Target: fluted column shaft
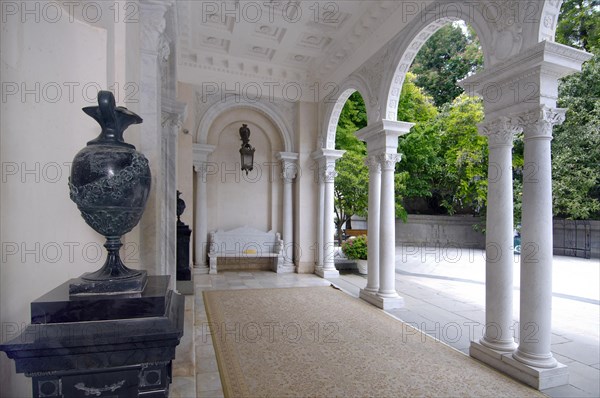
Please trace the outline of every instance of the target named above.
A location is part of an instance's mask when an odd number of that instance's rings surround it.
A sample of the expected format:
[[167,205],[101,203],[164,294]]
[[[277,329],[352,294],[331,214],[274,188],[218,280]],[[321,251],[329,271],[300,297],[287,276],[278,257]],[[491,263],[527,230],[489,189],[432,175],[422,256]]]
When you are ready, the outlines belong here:
[[385,153],[378,156],[378,160],[381,166],[381,187],[380,210],[379,257],[380,266],[379,285],[379,290],[377,295],[383,298],[393,298],[398,297],[395,287],[395,210],[394,177],[395,165],[402,157],[398,154]]
[[552,265],[553,247],[552,224],[551,138],[553,126],[564,122],[565,111],[561,109],[552,109],[542,105],[539,109],[520,116],[524,131],[524,166],[521,243],[521,285],[520,308],[520,340],[518,349],[513,355],[515,359],[528,365],[544,368],[556,367],[557,363],[551,352]]
[[379,290],[379,248],[380,244],[379,235],[380,229],[381,173],[381,167],[375,156],[370,156],[365,161],[369,169],[368,219],[368,280],[365,290],[370,293],[377,293]]
[[516,348],[513,336],[513,225],[512,154],[513,136],[521,130],[505,116],[491,122],[480,125],[481,134],[488,137],[489,158],[488,165],[488,182],[486,228],[486,326],[480,343],[495,350],[510,352]]

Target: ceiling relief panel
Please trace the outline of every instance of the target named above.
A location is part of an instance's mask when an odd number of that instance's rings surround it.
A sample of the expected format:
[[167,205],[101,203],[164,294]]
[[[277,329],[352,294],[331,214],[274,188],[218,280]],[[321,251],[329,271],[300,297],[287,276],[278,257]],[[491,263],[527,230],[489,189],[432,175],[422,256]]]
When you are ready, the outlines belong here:
[[[283,1],[266,1],[177,1],[180,34],[178,40],[178,58],[182,80],[194,84],[201,84],[203,76],[209,75],[215,81],[231,81],[242,75],[248,81],[277,82],[284,84],[293,83],[306,88],[329,79],[338,67],[354,57],[359,65],[367,59],[359,49],[399,8],[401,1]],[[393,27],[397,33],[406,25],[398,18],[398,22]],[[210,73],[199,73],[203,70]]]

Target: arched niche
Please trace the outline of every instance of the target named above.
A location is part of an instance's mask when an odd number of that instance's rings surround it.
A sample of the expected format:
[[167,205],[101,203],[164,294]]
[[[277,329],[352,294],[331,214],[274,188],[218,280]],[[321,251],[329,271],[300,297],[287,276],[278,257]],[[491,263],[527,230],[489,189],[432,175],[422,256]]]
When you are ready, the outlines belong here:
[[[264,114],[255,109],[245,108],[233,108],[223,112],[215,118],[206,132],[206,144],[214,146],[214,150],[208,157],[207,178],[207,205],[210,210],[207,221],[208,231],[219,229],[227,230],[246,225],[264,231],[275,230],[279,232],[282,230],[282,192],[281,167],[275,155],[284,150],[285,144],[278,126]],[[243,124],[247,124],[251,131],[250,144],[255,148],[254,161],[254,169],[248,174],[241,170],[239,149],[241,145],[239,129]]]

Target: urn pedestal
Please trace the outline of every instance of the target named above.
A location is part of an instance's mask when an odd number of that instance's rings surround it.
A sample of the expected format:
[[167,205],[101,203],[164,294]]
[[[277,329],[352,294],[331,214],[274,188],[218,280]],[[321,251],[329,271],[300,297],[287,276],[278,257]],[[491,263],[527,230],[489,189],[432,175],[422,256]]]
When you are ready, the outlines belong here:
[[75,297],[69,294],[69,280],[31,303],[31,322],[20,335],[0,345],[0,350],[6,352],[7,356],[15,361],[17,372],[32,378],[32,397],[43,397],[85,398],[94,397],[168,397],[171,380],[171,363],[175,356],[175,350],[183,334],[184,308],[184,297],[168,288],[169,276],[148,276],[146,286],[141,295],[94,295]]

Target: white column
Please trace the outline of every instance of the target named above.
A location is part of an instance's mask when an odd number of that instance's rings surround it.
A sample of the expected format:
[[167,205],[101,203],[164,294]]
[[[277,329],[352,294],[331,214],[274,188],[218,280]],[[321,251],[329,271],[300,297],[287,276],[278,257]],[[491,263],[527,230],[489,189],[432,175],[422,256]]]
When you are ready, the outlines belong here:
[[521,131],[508,117],[501,117],[495,120],[479,125],[481,134],[488,137],[489,158],[488,163],[488,179],[486,231],[486,325],[483,338],[479,341],[483,345],[496,351],[512,352],[516,347],[513,335],[513,236],[513,197],[512,174],[512,156],[513,136]]
[[277,272],[294,272],[293,254],[294,252],[293,227],[293,203],[292,194],[293,182],[297,174],[297,161],[299,157],[298,153],[281,152],[276,154],[276,158],[281,161],[283,190],[283,234],[282,239],[284,243],[283,253],[284,257],[282,267],[278,267]]
[[214,151],[216,146],[199,144],[193,144],[193,163],[196,174],[195,193],[194,227],[193,226],[194,242],[194,267],[197,268],[199,273],[208,273],[209,269],[207,262],[208,230],[207,185],[207,177],[209,165],[208,160],[208,155]]
[[394,299],[399,298],[395,288],[395,203],[394,180],[395,164],[401,160],[401,155],[392,153],[384,153],[377,156],[381,166],[381,190],[380,213],[380,227],[379,240],[380,248],[379,252],[380,272],[378,296],[385,299]]
[[319,192],[318,217],[317,248],[316,246],[317,254],[317,258],[316,269],[322,268],[324,255],[323,256],[324,238],[323,231],[324,219],[325,189],[323,180],[319,172],[318,174],[317,176]]
[[334,219],[335,215],[334,208],[334,181],[337,174],[335,170],[335,162],[342,156],[345,151],[334,150],[330,149],[320,149],[312,154],[313,159],[317,160],[319,167],[319,175],[322,182],[324,192],[323,197],[323,221],[322,228],[323,234],[322,241],[322,245],[319,249],[322,253],[323,262],[322,266],[316,266],[315,273],[323,278],[338,277],[339,273],[335,267],[334,260]]
[[540,368],[552,368],[558,365],[551,352],[552,265],[553,254],[552,217],[551,143],[553,126],[562,123],[565,117],[565,109],[552,109],[542,105],[539,109],[522,115],[521,120],[524,131],[524,167],[521,244],[521,286],[520,309],[520,339],[519,346],[513,357],[524,364]]
[[368,261],[368,277],[367,285],[364,290],[367,293],[373,294],[378,292],[379,288],[379,250],[380,242],[379,238],[380,226],[380,215],[381,167],[375,156],[369,156],[364,160],[369,169],[369,186],[368,209],[368,253],[367,257]]
[[403,307],[403,299],[396,293],[395,284],[395,206],[394,178],[395,164],[402,158],[397,153],[398,137],[409,132],[414,124],[405,122],[386,120],[381,120],[371,124],[355,133],[358,138],[367,143],[369,174],[368,245],[368,281],[367,288],[360,290],[360,298],[380,308],[386,309],[399,308]]

